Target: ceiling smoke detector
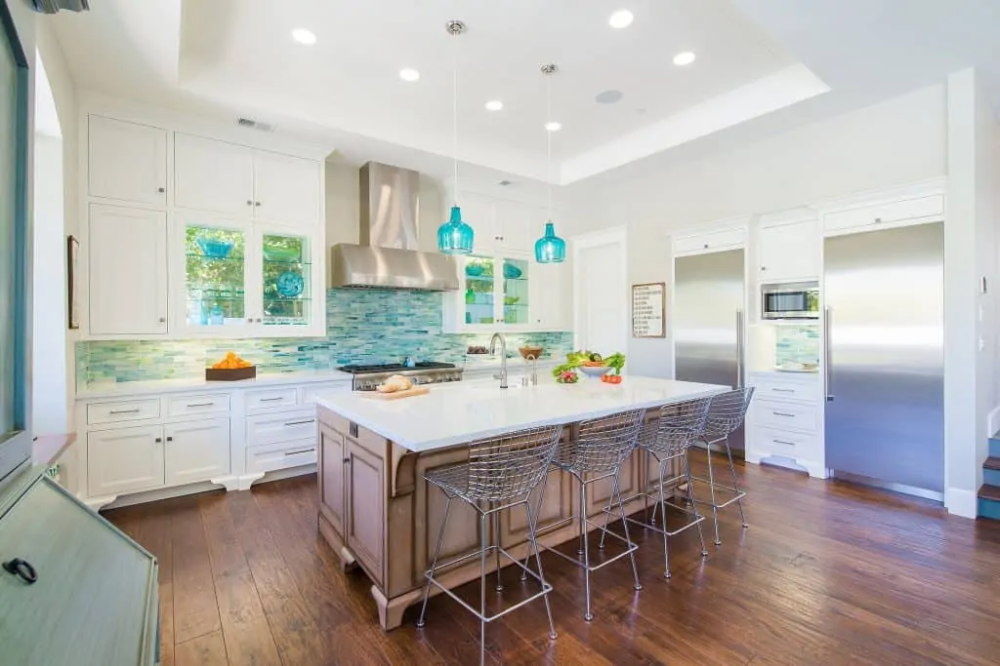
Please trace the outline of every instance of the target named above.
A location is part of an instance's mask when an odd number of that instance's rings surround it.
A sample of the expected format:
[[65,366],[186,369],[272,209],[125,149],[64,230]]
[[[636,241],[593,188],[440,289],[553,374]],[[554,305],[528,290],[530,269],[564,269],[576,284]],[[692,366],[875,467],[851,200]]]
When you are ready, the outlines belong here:
[[273,125],[267,123],[244,117],[238,117],[236,121],[238,126],[267,132],[273,130]]

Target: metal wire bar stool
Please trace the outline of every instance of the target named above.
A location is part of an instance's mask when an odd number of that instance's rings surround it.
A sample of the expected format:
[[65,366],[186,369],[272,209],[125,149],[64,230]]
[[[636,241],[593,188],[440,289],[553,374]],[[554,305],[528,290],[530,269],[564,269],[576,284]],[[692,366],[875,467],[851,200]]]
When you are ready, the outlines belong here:
[[[619,478],[622,464],[634,452],[645,411],[640,409],[582,422],[578,425],[578,434],[575,439],[560,446],[551,464],[552,468],[567,471],[580,482],[580,515],[573,518],[579,520],[581,544],[577,554],[583,556],[582,560],[546,546],[541,546],[581,568],[585,571],[585,592],[586,604],[584,620],[592,621],[590,574],[595,571],[627,555],[630,559],[634,578],[634,589],[641,591],[634,554],[638,547],[629,537],[627,522],[621,497]],[[624,538],[607,529],[610,510],[606,512],[603,526],[591,522],[587,515],[587,485],[608,478],[614,478],[613,494],[609,499],[609,507],[617,496],[618,512],[624,527]],[[591,565],[588,532],[589,525],[602,530],[602,548],[604,535],[609,535],[623,542],[626,548],[623,552],[596,565]],[[540,511],[545,482],[539,496],[536,514]]]
[[[438,587],[479,619],[481,626],[481,665],[485,660],[485,625],[540,597],[544,599],[552,640],[556,637],[548,596],[553,587],[545,581],[536,538],[537,513],[533,514],[528,499],[531,493],[546,476],[560,439],[562,426],[551,426],[525,430],[475,442],[469,445],[469,462],[428,472],[423,478],[441,489],[446,497],[445,513],[440,528],[431,567],[425,574],[427,580],[418,627],[423,627],[431,586]],[[512,606],[492,615],[486,615],[487,557],[492,550],[496,558],[497,592],[503,589],[500,583],[501,554],[522,569],[522,581],[531,575],[541,586],[540,591]],[[438,558],[442,545],[452,501],[456,498],[463,500],[479,513],[481,549],[438,565]],[[480,609],[474,608],[438,582],[434,574],[478,556],[481,562]],[[499,512],[523,505],[527,515],[530,549],[524,564],[510,555],[499,543]],[[492,519],[496,544],[488,545],[487,524]],[[538,567],[537,574],[527,566],[532,550]]]
[[[740,488],[735,470],[729,436],[743,425],[746,413],[754,394],[754,387],[745,387],[726,392],[712,397],[705,429],[701,439],[705,443],[708,465],[708,478],[692,477],[696,481],[707,483],[710,490],[714,530],[714,544],[717,546],[722,544],[719,534],[718,511],[736,502],[739,509],[743,528],[748,528],[742,502],[746,493]],[[716,483],[712,461],[711,446],[723,444],[727,455],[732,486]],[[717,498],[716,491],[722,491],[733,496],[720,503]]]
[[[648,461],[657,460],[658,476],[655,492],[651,492],[646,481],[644,491],[627,499],[630,501],[641,496],[647,501],[644,515],[649,516],[649,499],[655,500],[653,516],[648,523],[629,517],[630,522],[663,534],[665,571],[664,577],[670,579],[668,538],[676,535],[691,527],[697,528],[703,558],[708,555],[703,536],[701,523],[705,518],[698,511],[694,501],[690,462],[688,456],[690,446],[702,436],[705,430],[711,398],[705,398],[662,407],[658,419],[645,423],[640,432],[637,448],[645,451]],[[666,499],[664,488],[676,484],[681,481],[685,481],[688,506],[681,506]],[[683,525],[673,530],[668,530],[666,522],[666,506],[672,507],[688,515],[690,519]],[[669,478],[665,478],[669,464],[676,459],[682,459],[682,470],[680,474]],[[656,509],[661,511],[662,528],[656,526]],[[611,508],[610,501],[606,511],[610,514]]]

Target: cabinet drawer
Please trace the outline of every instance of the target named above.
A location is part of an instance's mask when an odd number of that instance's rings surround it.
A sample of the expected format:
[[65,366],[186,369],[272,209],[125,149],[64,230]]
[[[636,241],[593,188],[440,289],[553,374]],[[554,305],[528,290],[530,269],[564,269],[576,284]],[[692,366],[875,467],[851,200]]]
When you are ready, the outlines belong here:
[[752,378],[752,383],[756,387],[755,400],[783,400],[818,403],[820,399],[820,389],[818,377],[815,382],[784,381],[779,378]]
[[315,442],[317,434],[316,414],[313,409],[300,409],[296,410],[251,417],[247,418],[247,446],[252,447],[263,446],[295,440],[311,439]]
[[745,233],[743,229],[728,230],[701,234],[694,236],[675,237],[672,242],[674,255],[703,253],[741,247],[744,245]]
[[826,216],[824,220],[824,229],[828,232],[872,225],[897,223],[903,221],[944,215],[944,199],[942,195],[934,195],[914,199],[832,213]]
[[279,389],[269,389],[251,390],[246,392],[246,409],[248,413],[258,412],[266,410],[285,407],[286,408],[297,405],[297,395],[298,393],[296,388],[281,388]]
[[230,410],[230,398],[228,394],[201,395],[194,395],[172,396],[168,398],[167,407],[167,413],[170,417],[193,415],[218,414],[227,414]]
[[301,402],[305,405],[311,405],[315,404],[317,396],[328,393],[346,393],[351,392],[351,382],[337,382],[335,383],[328,383],[311,385],[302,389],[303,397]]
[[87,423],[91,425],[159,418],[160,414],[160,401],[157,397],[147,399],[90,404],[87,408]]
[[255,448],[247,450],[247,469],[251,472],[267,472],[304,465],[316,463],[316,440],[313,438],[309,440],[304,440]]
[[818,408],[813,405],[799,404],[767,400],[754,400],[753,405],[755,422],[761,425],[783,429],[790,429],[811,432],[816,432],[818,425]]
[[796,459],[817,459],[819,452],[818,438],[814,435],[795,432],[774,430],[769,428],[756,428],[751,431],[751,438],[750,449],[762,456],[776,455]]

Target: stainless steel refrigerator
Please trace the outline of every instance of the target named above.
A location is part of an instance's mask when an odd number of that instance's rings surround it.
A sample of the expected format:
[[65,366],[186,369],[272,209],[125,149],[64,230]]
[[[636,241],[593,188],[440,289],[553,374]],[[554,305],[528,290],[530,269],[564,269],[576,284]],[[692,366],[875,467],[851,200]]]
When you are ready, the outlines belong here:
[[[744,251],[740,249],[693,256],[675,258],[673,321],[673,334],[675,342],[675,377],[679,380],[719,384],[738,387],[743,385],[744,305]],[[744,448],[744,437],[741,429],[730,437],[730,447],[741,455]]]
[[825,431],[826,466],[834,471],[834,477],[847,477],[938,499],[944,484],[943,405],[943,223],[935,223],[826,238],[824,250],[825,281],[824,339],[826,392]]

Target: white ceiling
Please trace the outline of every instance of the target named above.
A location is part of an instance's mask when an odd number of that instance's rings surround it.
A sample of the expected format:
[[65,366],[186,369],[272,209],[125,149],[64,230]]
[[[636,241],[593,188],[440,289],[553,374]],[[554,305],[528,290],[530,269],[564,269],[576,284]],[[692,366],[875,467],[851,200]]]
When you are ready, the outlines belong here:
[[[939,80],[949,72],[974,64],[984,69],[1000,104],[1000,17],[995,0],[810,0],[805,4],[776,0],[514,0],[474,3],[456,0],[91,0],[92,12],[54,16],[57,32],[79,87],[228,120],[245,114],[274,124],[277,132],[332,143],[347,161],[378,159],[443,175],[451,153],[451,64],[455,45],[443,28],[449,18],[463,19],[469,29],[458,41],[460,77],[459,123],[461,160],[501,173],[545,179],[545,82],[537,67],[553,61],[562,69],[553,80],[553,115],[564,127],[552,137],[556,164],[552,180],[565,184],[668,153],[690,154],[701,146],[719,146],[720,137],[748,137],[854,108]],[[622,6],[634,12],[635,22],[623,31],[610,29],[607,17]],[[294,43],[289,32],[306,27],[319,37],[314,47]],[[612,88],[625,95],[617,105],[597,105],[595,95]],[[671,64],[674,53],[694,50],[698,61],[683,69]],[[404,83],[397,74],[402,67],[416,67],[422,75],[418,84]],[[483,106],[490,99],[503,99],[504,110],[490,113]]]

